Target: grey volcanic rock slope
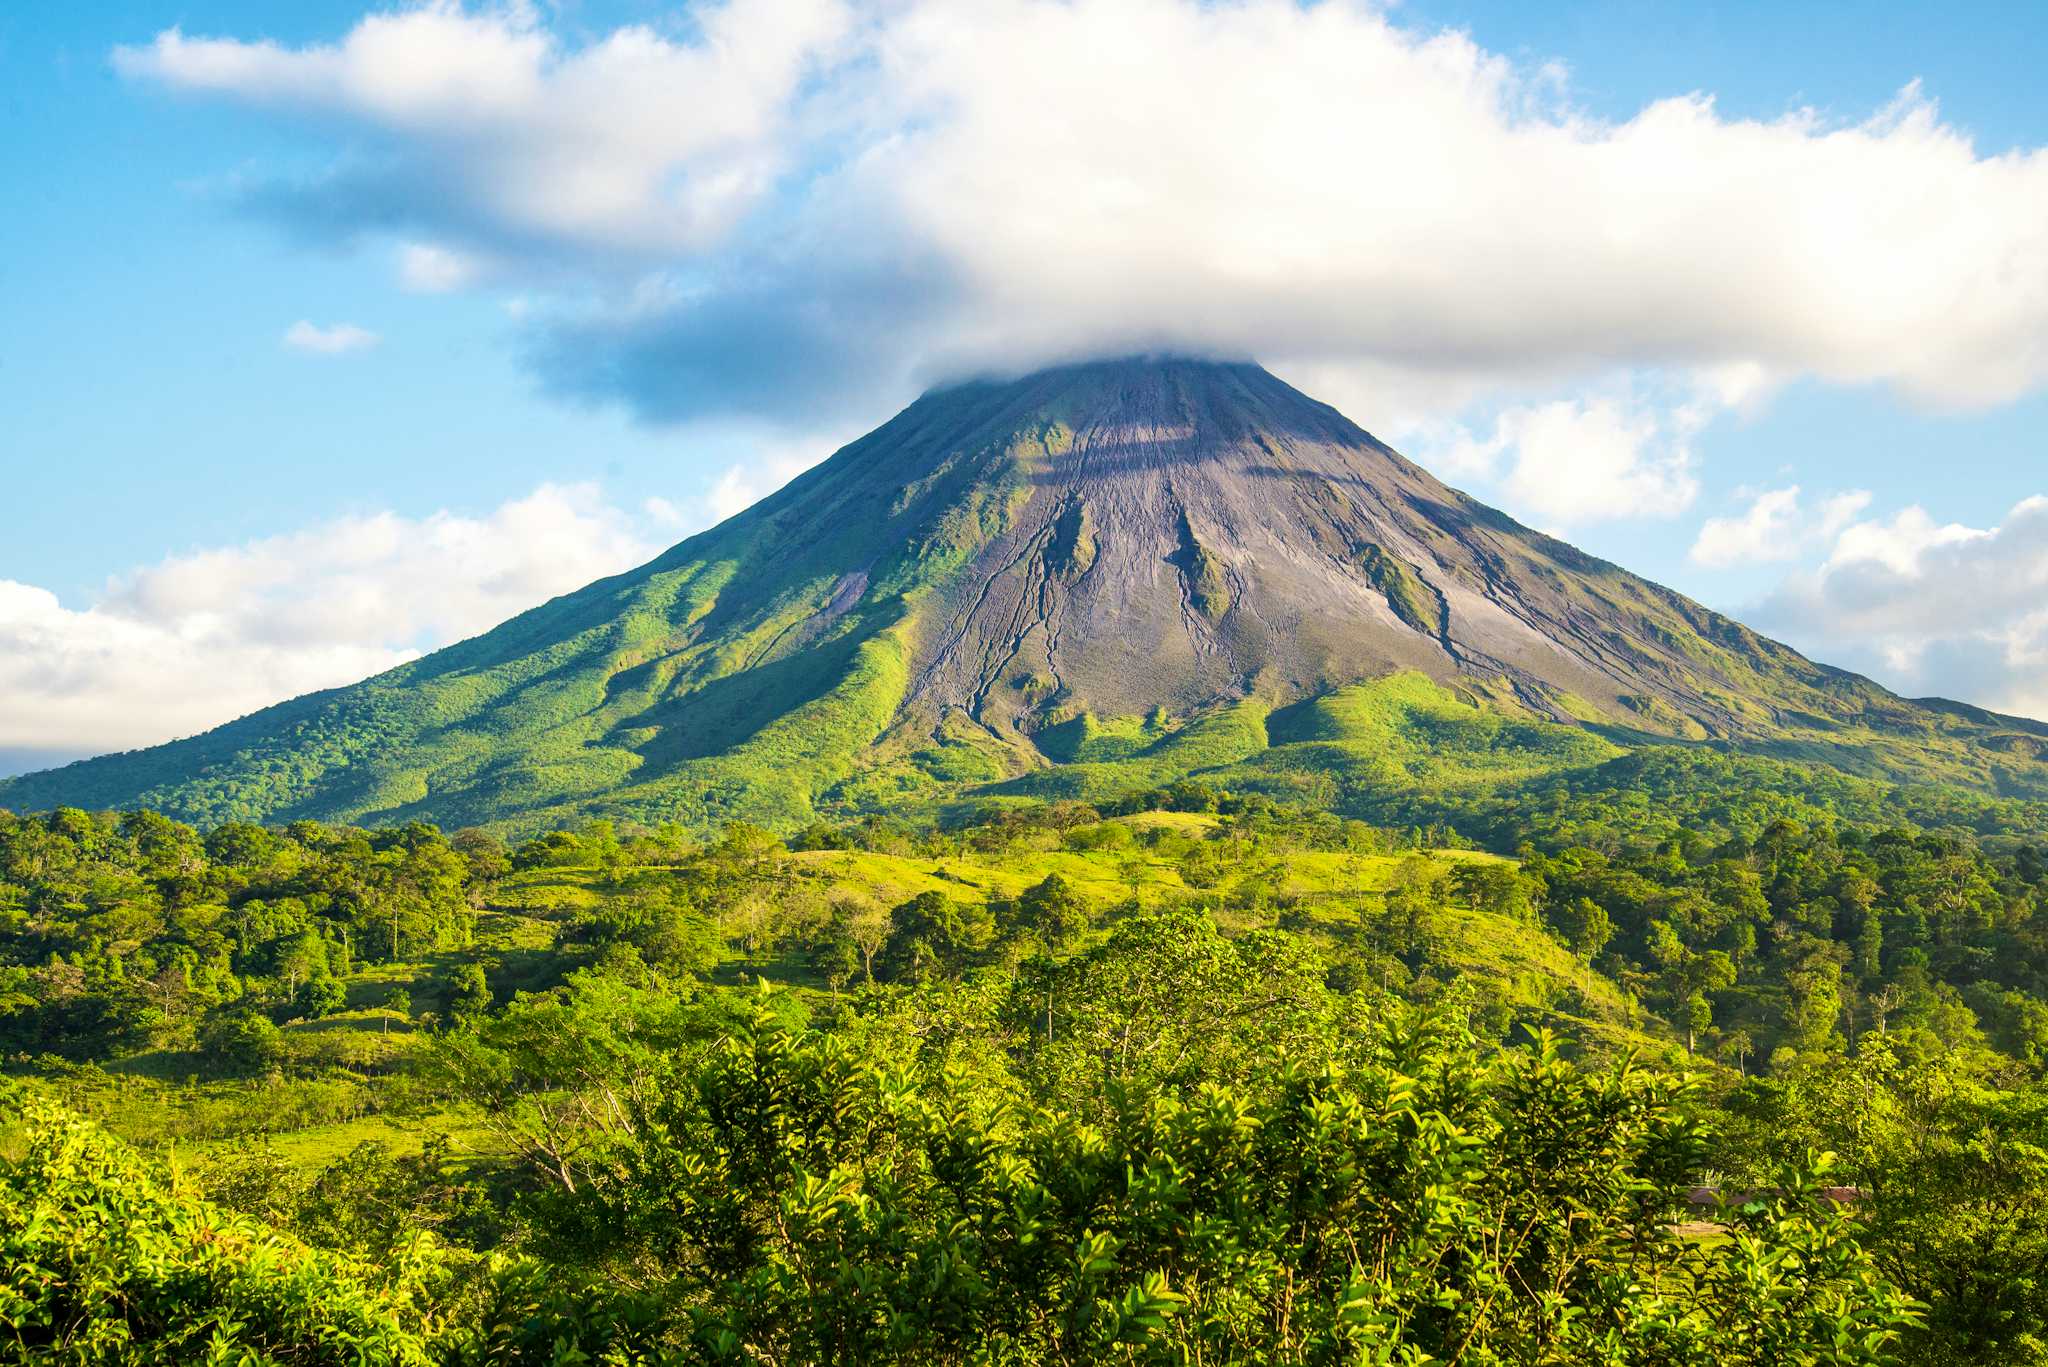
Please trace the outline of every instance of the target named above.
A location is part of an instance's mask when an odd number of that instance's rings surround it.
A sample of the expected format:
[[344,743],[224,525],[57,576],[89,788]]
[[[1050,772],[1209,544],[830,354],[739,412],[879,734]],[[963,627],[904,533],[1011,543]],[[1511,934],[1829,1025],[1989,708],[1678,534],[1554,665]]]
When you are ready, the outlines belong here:
[[[1178,710],[1260,691],[1290,697],[1409,667],[1443,680],[1469,675],[1538,709],[1566,716],[1565,694],[1607,705],[1645,693],[1717,725],[1735,724],[1678,648],[1650,621],[1629,621],[1624,598],[1602,622],[1575,602],[1560,561],[1582,573],[1608,570],[1455,493],[1326,406],[1313,402],[1254,366],[1171,364],[1092,366],[1039,379],[1026,407],[1047,419],[1033,444],[1015,451],[1025,481],[1011,523],[956,581],[919,650],[911,701],[1009,724],[1045,702],[1114,715],[1165,705]],[[1651,589],[1659,607],[1680,601]]]
[[1028,727],[1048,710],[1130,714],[1161,704],[1178,711],[1237,696],[1297,697],[1401,669],[1415,669],[1564,721],[1597,716],[1679,736],[1737,736],[1779,725],[1788,707],[1833,717],[1907,711],[1907,706],[1856,677],[1823,667],[1679,596],[1528,529],[1443,484],[1342,416],[1254,366],[1166,362],[1077,366],[986,393],[1040,421],[1011,455],[1021,479],[1007,524],[948,587],[919,642],[909,703],[927,710],[961,709],[983,724]]
[[1951,705],[1919,705],[1808,659],[1684,598],[1525,528],[1442,484],[1339,414],[1253,366],[1129,359],[937,390],[763,502],[636,570],[556,599],[486,634],[357,685],[290,701],[191,739],[0,784],[0,805],[154,806],[194,820],[300,818],[536,825],[603,811],[706,825],[737,816],[785,825],[808,819],[822,800],[876,804],[1043,767],[1047,731],[1077,717],[1193,716],[1243,700],[1274,707],[1400,670],[1418,671],[1491,708],[1610,730],[1757,746],[1875,773],[1930,774],[1998,791],[2041,791],[2043,728]]

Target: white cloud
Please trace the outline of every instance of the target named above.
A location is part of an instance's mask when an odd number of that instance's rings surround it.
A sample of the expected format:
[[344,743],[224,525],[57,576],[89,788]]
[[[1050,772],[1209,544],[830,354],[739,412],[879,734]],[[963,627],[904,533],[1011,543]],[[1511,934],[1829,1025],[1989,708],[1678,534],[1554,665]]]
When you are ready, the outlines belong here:
[[[1927,552],[1968,542],[1995,538],[1997,532],[1975,529],[1956,523],[1938,524],[1918,505],[1899,511],[1890,522],[1868,521],[1844,527],[1823,572],[1855,572],[1862,566],[1877,567],[1903,579],[1918,576]],[[2016,512],[2027,515],[2031,501],[2021,504]]]
[[338,323],[324,328],[302,319],[291,325],[283,335],[282,341],[288,348],[319,355],[339,355],[365,350],[376,346],[381,339],[377,333],[350,323]]
[[658,549],[633,519],[606,505],[591,487],[545,486],[480,518],[443,512],[419,519],[385,514],[337,519],[303,531],[176,556],[120,577],[91,605],[71,609],[43,587],[0,579],[0,749],[74,755],[141,746],[196,732],[282,699],[367,677],[436,646],[478,633],[548,598],[645,560]]
[[1792,558],[1797,552],[1800,488],[1792,486],[1757,494],[1746,514],[1733,518],[1710,518],[1704,523],[1689,555],[1695,563],[1715,568]]
[[1791,560],[1818,544],[1832,542],[1872,501],[1868,491],[1849,491],[1824,499],[1817,517],[1809,518],[1801,504],[1801,488],[1797,485],[1754,493],[1748,510],[1739,517],[1710,518],[1704,523],[1689,554],[1693,562],[1713,569]]
[[486,275],[486,265],[480,258],[431,243],[407,242],[399,244],[398,261],[400,283],[407,291],[425,294],[446,293],[465,289],[479,282]]
[[[392,141],[403,165],[397,178],[444,202],[447,215],[527,240],[645,251],[693,250],[715,241],[786,172],[801,135],[791,127],[792,102],[807,68],[846,30],[850,16],[838,0],[770,0],[704,8],[696,43],[671,42],[647,27],[625,27],[589,45],[567,49],[523,6],[471,12],[456,2],[437,1],[364,18],[338,44],[289,49],[268,41],[190,38],[171,28],[145,47],[116,49],[116,68],[187,91],[225,94],[268,107],[353,120]],[[427,206],[411,205],[418,218],[433,217]]]
[[1874,496],[1867,490],[1851,490],[1832,495],[1823,502],[1813,534],[1822,541],[1830,541],[1838,536],[1867,509]]
[[1826,561],[1816,570],[1794,575],[1757,610],[1758,624],[1779,630],[1811,653],[1861,669],[1902,692],[1962,698],[1985,706],[2048,719],[2048,497],[2035,496],[2016,505],[1998,526],[1986,529],[1937,522],[1918,506],[1906,508],[1891,518],[1854,522],[1840,528]]
[[192,733],[286,697],[366,676],[402,662],[410,653],[386,647],[331,644],[324,649],[235,646],[215,640],[192,639],[179,623],[160,624],[97,608],[67,610],[51,592],[29,584],[0,579],[0,746],[66,757],[137,747]]
[[747,460],[730,463],[711,477],[707,487],[697,496],[679,501],[657,496],[644,501],[642,511],[652,525],[665,529],[694,529],[717,524],[746,510],[831,454],[851,438],[827,430],[780,437],[757,437]]
[[[581,308],[533,319],[555,387],[674,418],[724,404],[762,415],[878,408],[916,378],[1091,352],[1171,347],[1370,375],[1380,392],[1452,396],[1571,387],[1632,367],[1717,380],[1723,407],[1801,375],[1844,384],[1882,383],[1932,405],[1997,404],[2048,382],[2048,153],[1981,155],[1915,86],[1863,121],[1839,122],[1805,110],[1765,121],[1722,116],[1708,96],[1678,95],[1616,122],[1584,114],[1554,66],[1521,67],[1460,35],[1411,28],[1367,0],[992,0],[968,6],[945,0],[739,0],[698,8],[688,37],[632,26],[584,42],[547,26],[527,7],[480,11],[441,1],[364,19],[336,43],[301,47],[168,33],[116,57],[128,76],[312,120],[352,150],[324,179],[268,187],[266,206],[340,234],[388,233],[587,286]],[[1612,453],[1644,446],[1640,416],[1595,397],[1525,414],[1529,440],[1568,430]],[[1619,486],[1663,509],[1683,503],[1683,468],[1635,458]],[[735,387],[729,370],[774,370],[778,383]]]
[[1674,516],[1690,505],[1698,491],[1689,441],[1705,420],[1706,408],[1694,403],[1663,411],[1630,395],[1552,400],[1508,409],[1495,419],[1491,434],[1480,438],[1460,426],[1434,432],[1419,428],[1421,459],[1451,478],[1498,482],[1516,507],[1556,524],[1573,525],[1614,518]]

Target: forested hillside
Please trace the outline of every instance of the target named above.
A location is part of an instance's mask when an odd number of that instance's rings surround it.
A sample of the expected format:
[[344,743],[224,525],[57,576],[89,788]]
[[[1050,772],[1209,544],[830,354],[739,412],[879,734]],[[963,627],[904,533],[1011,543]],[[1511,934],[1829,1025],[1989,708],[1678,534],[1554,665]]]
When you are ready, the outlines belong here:
[[1185,779],[1088,801],[998,795],[941,819],[818,824],[785,838],[739,823],[713,837],[599,821],[506,844],[484,831],[227,824],[203,832],[149,813],[0,816],[0,1033],[12,1100],[0,1194],[0,1334],[37,1361],[185,1360],[232,1348],[272,1361],[1022,1361],[2006,1363],[2041,1361],[2048,1320],[2048,859],[2007,803],[1926,800],[1759,759],[1627,755],[1487,793],[1450,782],[1376,824]]

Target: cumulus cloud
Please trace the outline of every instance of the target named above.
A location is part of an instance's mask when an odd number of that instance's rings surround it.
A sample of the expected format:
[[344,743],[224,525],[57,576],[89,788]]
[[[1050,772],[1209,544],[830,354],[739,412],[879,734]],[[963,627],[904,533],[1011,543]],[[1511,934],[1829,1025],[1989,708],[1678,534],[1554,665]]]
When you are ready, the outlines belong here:
[[836,0],[767,0],[704,8],[695,41],[671,41],[642,26],[626,27],[587,45],[569,47],[544,29],[527,5],[472,11],[444,0],[366,17],[338,43],[297,48],[164,31],[145,47],[116,49],[116,69],[187,91],[221,94],[277,110],[340,118],[383,140],[382,156],[279,196],[275,202],[342,231],[403,223],[444,226],[452,236],[642,252],[691,252],[714,244],[788,171],[804,137],[791,123],[802,77],[848,27],[850,13]]
[[364,678],[443,644],[475,634],[548,598],[645,560],[657,550],[639,521],[609,506],[589,486],[546,486],[479,517],[442,512],[416,519],[387,513],[337,519],[299,532],[179,555],[114,579],[87,607],[68,607],[44,587],[0,579],[0,758],[21,766],[154,743],[199,731],[282,699]]
[[106,751],[133,748],[196,732],[286,697],[366,676],[409,659],[406,649],[341,643],[320,648],[222,641],[207,623],[150,622],[98,607],[68,610],[51,591],[27,584],[0,579],[0,711],[0,751],[14,752],[23,767]]
[[[736,0],[696,8],[691,31],[627,27],[585,40],[548,26],[533,8],[473,9],[444,0],[366,18],[334,42],[299,47],[170,31],[115,56],[130,78],[308,120],[349,149],[323,177],[264,186],[255,201],[307,231],[431,241],[441,251],[584,280],[582,297],[530,317],[532,362],[555,390],[669,419],[736,411],[774,417],[882,409],[915,381],[1090,353],[1165,347],[1371,376],[1380,395],[1560,392],[1622,368],[1765,388],[1795,377],[1887,385],[1926,404],[1970,406],[2010,400],[2048,380],[2048,153],[1981,154],[1917,87],[1860,121],[1798,111],[1770,120],[1728,118],[1701,94],[1662,99],[1619,121],[1586,115],[1554,68],[1517,65],[1458,34],[1413,27],[1365,0],[993,0],[969,6],[941,0]],[[1690,480],[1664,427],[1598,398],[1530,408],[1480,440],[1507,452],[1568,429],[1593,440],[1633,496],[1666,510],[1685,501]]]
[[1703,524],[1689,555],[1695,563],[1713,567],[1789,559],[1796,553],[1795,539],[1798,521],[1800,490],[1798,486],[1756,494],[1747,512],[1739,517],[1710,518]]
[[381,339],[377,333],[354,324],[340,322],[324,328],[303,319],[291,325],[282,336],[283,344],[291,349],[318,355],[335,356],[369,349],[377,345]]
[[1815,547],[1833,540],[1869,505],[1872,496],[1866,491],[1849,491],[1825,498],[1816,515],[1809,516],[1802,505],[1799,485],[1753,493],[1748,510],[1740,516],[1706,519],[1689,553],[1693,562],[1713,569],[1790,560]]
[[1622,517],[1670,517],[1688,508],[1698,492],[1689,440],[1707,420],[1708,408],[1691,403],[1667,412],[1631,398],[1603,397],[1559,400],[1510,408],[1496,418],[1490,435],[1481,438],[1455,427],[1447,438],[1426,441],[1420,452],[1426,461],[1452,478],[1475,478],[1500,484],[1518,507],[1555,524],[1571,525]]
[[2035,496],[2018,503],[1998,526],[1986,529],[1936,521],[1917,505],[1890,517],[1852,522],[1839,530],[1826,560],[1817,570],[1793,575],[1755,614],[1759,624],[1779,631],[1813,652],[1863,670],[1901,691],[1969,699],[1994,708],[2048,719],[2048,497]]

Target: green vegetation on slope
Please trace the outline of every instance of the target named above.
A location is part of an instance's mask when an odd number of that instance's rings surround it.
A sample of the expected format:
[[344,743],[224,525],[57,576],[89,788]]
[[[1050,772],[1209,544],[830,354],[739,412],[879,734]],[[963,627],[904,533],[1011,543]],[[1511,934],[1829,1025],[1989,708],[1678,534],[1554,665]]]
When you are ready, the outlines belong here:
[[[559,1361],[557,1344],[668,1361],[965,1361],[964,1341],[1012,1343],[1014,1361],[1349,1360],[1362,1341],[1457,1362],[1542,1362],[1602,1323],[1616,1362],[1805,1361],[1854,1325],[1855,1360],[1943,1363],[2026,1363],[2048,1319],[2027,1268],[2048,1272],[2048,1241],[2014,1212],[2047,1197],[2048,861],[2036,845],[1833,817],[1866,796],[1854,780],[1792,800],[1739,762],[1666,766],[1648,790],[1559,791],[1518,829],[1519,859],[1442,846],[1456,828],[1387,830],[1181,779],[1095,806],[1007,797],[964,825],[814,824],[789,841],[741,823],[706,844],[680,826],[556,830],[507,849],[486,833],[226,825],[203,834],[155,815],[0,817],[0,1045],[29,1105],[0,1151],[29,1157],[0,1173],[0,1233],[38,1264],[76,1267],[77,1297],[20,1284],[19,1352],[47,1352],[63,1332],[162,1340],[172,1358],[225,1306],[273,1361],[326,1361],[293,1339],[310,1317],[396,1361]],[[1401,764],[1404,727],[1439,725],[1459,776],[1523,773],[1530,744],[1413,683],[1299,713],[1295,744],[1353,744]],[[1509,1250],[1482,1239],[1524,1181],[1554,1230],[1522,1250],[1588,1269],[1627,1253],[1632,1279],[1568,1278],[1562,1303],[1512,1295],[1444,1318],[1444,1295]],[[1413,1264],[1337,1256],[1423,1187],[1439,1194]],[[1801,1143],[1843,1155],[1834,1177],[1877,1193],[1853,1218],[1799,1195],[1820,1179]],[[1271,1280],[1342,1289],[1275,1323]],[[1693,1183],[1774,1194],[1728,1210],[1683,1205]],[[1588,1066],[1515,1047],[1530,1024],[1554,1030]],[[974,1271],[935,1293],[915,1259]],[[1736,1276],[1768,1250],[1787,1281]],[[200,1227],[233,1231],[219,1250],[179,1242]],[[162,1168],[119,1147],[100,1128],[164,1157]],[[1891,1287],[1927,1303],[1920,1329]],[[109,1206],[98,1175],[137,1194]],[[323,1309],[310,1278],[353,1307]]]
[[1361,557],[1362,565],[1371,581],[1382,592],[1395,615],[1416,631],[1433,635],[1440,631],[1442,626],[1440,601],[1419,582],[1412,568],[1375,545],[1366,547]]

